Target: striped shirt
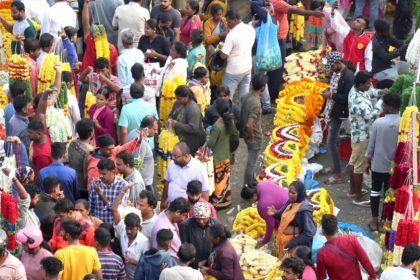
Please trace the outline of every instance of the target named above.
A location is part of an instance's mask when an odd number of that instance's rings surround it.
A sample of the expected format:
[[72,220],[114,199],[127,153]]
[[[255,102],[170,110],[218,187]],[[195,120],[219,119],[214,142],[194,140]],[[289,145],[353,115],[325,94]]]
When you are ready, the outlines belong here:
[[101,264],[102,277],[104,277],[101,279],[107,280],[124,279],[126,278],[126,274],[124,265],[123,261],[120,256],[117,255],[112,252],[108,251],[110,252],[97,252],[98,254],[99,260]]

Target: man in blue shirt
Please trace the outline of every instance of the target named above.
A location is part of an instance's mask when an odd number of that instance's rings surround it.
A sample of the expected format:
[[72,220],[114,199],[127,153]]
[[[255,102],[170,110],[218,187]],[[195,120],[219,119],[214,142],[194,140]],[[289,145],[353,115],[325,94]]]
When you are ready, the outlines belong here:
[[6,133],[8,136],[9,134],[9,122],[12,117],[15,113],[15,110],[13,105],[13,101],[17,96],[21,95],[25,95],[26,89],[26,85],[20,80],[16,80],[16,81],[10,84],[9,86],[9,90],[12,102],[7,104],[4,110],[5,125]]
[[79,197],[79,192],[77,186],[76,171],[73,169],[63,165],[66,149],[65,143],[54,142],[51,146],[51,157],[53,161],[50,165],[41,169],[38,178],[38,185],[41,190],[44,190],[42,183],[46,177],[52,176],[56,177],[59,181],[65,197],[74,203]]
[[27,133],[27,129],[29,121],[28,116],[31,104],[28,100],[26,96],[22,95],[18,95],[13,101],[13,106],[15,110],[15,114],[11,117],[9,123],[7,136],[17,136],[25,146],[28,151],[30,142]]
[[134,83],[130,87],[130,93],[134,101],[123,106],[120,116],[118,125],[120,126],[120,144],[124,144],[126,142],[127,136],[131,131],[136,129],[140,126],[141,122],[146,115],[151,115],[159,120],[156,108],[154,105],[143,100],[144,92],[144,86]]

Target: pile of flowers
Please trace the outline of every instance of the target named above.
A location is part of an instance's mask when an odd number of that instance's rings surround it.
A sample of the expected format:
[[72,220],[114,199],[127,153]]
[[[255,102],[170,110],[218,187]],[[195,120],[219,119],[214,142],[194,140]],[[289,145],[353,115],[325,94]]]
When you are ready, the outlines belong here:
[[270,254],[266,253],[261,250],[253,250],[242,254],[240,258],[240,265],[244,275],[245,279],[265,279],[270,273],[276,265],[278,263],[278,259]]
[[15,81],[19,80],[25,83],[26,87],[26,97],[27,95],[28,100],[32,100],[32,92],[29,79],[30,79],[30,77],[29,62],[27,57],[17,54],[15,54],[10,57],[8,65],[9,67],[9,84],[11,84]]
[[325,76],[322,64],[321,51],[319,50],[310,51],[294,53],[286,57],[285,61],[284,74],[284,78],[287,83],[298,81],[304,78],[311,78],[315,80],[320,80]]
[[[1,49],[2,51],[0,55],[0,62],[3,67],[1,68],[5,69],[7,67],[6,64],[6,60],[10,58],[12,54],[11,43],[14,36],[11,33],[6,30],[2,24],[0,24],[0,32],[2,39],[2,45]],[[0,1],[0,14],[9,24],[13,25],[13,19],[11,13],[11,6],[13,2],[12,0],[4,0]]]
[[264,220],[260,216],[256,208],[254,207],[248,207],[237,214],[234,221],[232,228],[233,231],[239,231],[255,239],[262,237],[265,233],[266,226]]
[[[249,251],[254,250],[257,243],[257,240],[256,240],[245,234],[239,234],[230,239],[230,241],[233,247],[238,255],[249,252]],[[269,248],[268,250],[267,244],[259,249],[267,253],[269,253]]]
[[51,54],[47,54],[45,57],[43,62],[39,70],[38,83],[38,92],[43,92],[53,84],[55,80],[56,72],[54,68],[55,63],[56,64],[61,64],[60,60],[58,55]]
[[162,126],[165,126],[172,108],[175,101],[175,91],[178,86],[187,84],[186,83],[186,82],[182,77],[178,76],[179,77],[176,77],[172,80],[164,80],[161,92],[162,92],[160,102],[160,121]]
[[308,200],[310,201],[312,205],[314,210],[313,215],[314,221],[318,224],[322,223],[321,222],[322,216],[326,214],[333,214],[334,212],[334,203],[330,196],[328,192],[325,188],[321,188],[319,189],[318,189],[307,191]]
[[3,91],[3,86],[9,83],[9,73],[6,71],[0,71],[0,108],[3,109],[7,106],[8,102],[8,98],[7,94]]
[[157,180],[156,188],[161,191],[163,190],[163,179],[172,156],[172,151],[175,145],[179,142],[179,138],[174,134],[172,130],[167,129],[163,129],[159,136],[158,142],[157,161],[157,170],[158,182]]
[[110,54],[109,45],[105,28],[102,24],[96,25],[98,24],[93,24],[91,30],[95,44],[96,58],[104,57],[105,58],[109,60],[110,60]]

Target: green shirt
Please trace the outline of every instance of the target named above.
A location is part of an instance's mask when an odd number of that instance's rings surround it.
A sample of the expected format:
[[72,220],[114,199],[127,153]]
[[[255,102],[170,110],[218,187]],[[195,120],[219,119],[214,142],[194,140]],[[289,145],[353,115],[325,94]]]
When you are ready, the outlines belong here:
[[[35,39],[36,35],[36,31],[30,19],[26,19],[22,21],[15,21],[13,25],[12,33],[16,36],[24,34],[25,39]],[[12,41],[11,46],[13,55],[14,54],[19,54],[20,52],[20,42],[18,41]]]
[[230,158],[230,135],[227,133],[225,125],[222,119],[219,119],[212,127],[209,136],[207,140],[207,145],[213,152],[213,162],[216,164],[220,163]]
[[[206,51],[205,47],[201,44],[193,49],[190,45],[188,48],[188,56],[187,54],[188,67],[187,71],[188,77],[192,77],[194,66],[198,63],[205,65]],[[198,55],[199,57],[201,54],[201,59],[198,59]]]
[[251,93],[243,97],[240,116],[240,132],[243,138],[247,139],[247,129],[246,124],[247,126],[248,119],[252,118],[255,120],[253,130],[254,137],[257,141],[262,139],[261,116],[262,115],[261,102],[259,97],[252,93]]

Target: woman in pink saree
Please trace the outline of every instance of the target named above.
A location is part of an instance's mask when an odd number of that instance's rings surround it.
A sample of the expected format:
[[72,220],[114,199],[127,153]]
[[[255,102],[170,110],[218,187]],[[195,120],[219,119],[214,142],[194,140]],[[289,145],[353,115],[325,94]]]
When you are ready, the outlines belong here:
[[180,41],[184,43],[187,47],[191,42],[191,34],[194,29],[201,29],[202,27],[201,20],[199,14],[199,5],[197,1],[195,0],[189,0],[186,5],[184,12],[185,12],[185,16],[183,18],[181,22],[181,28]]

